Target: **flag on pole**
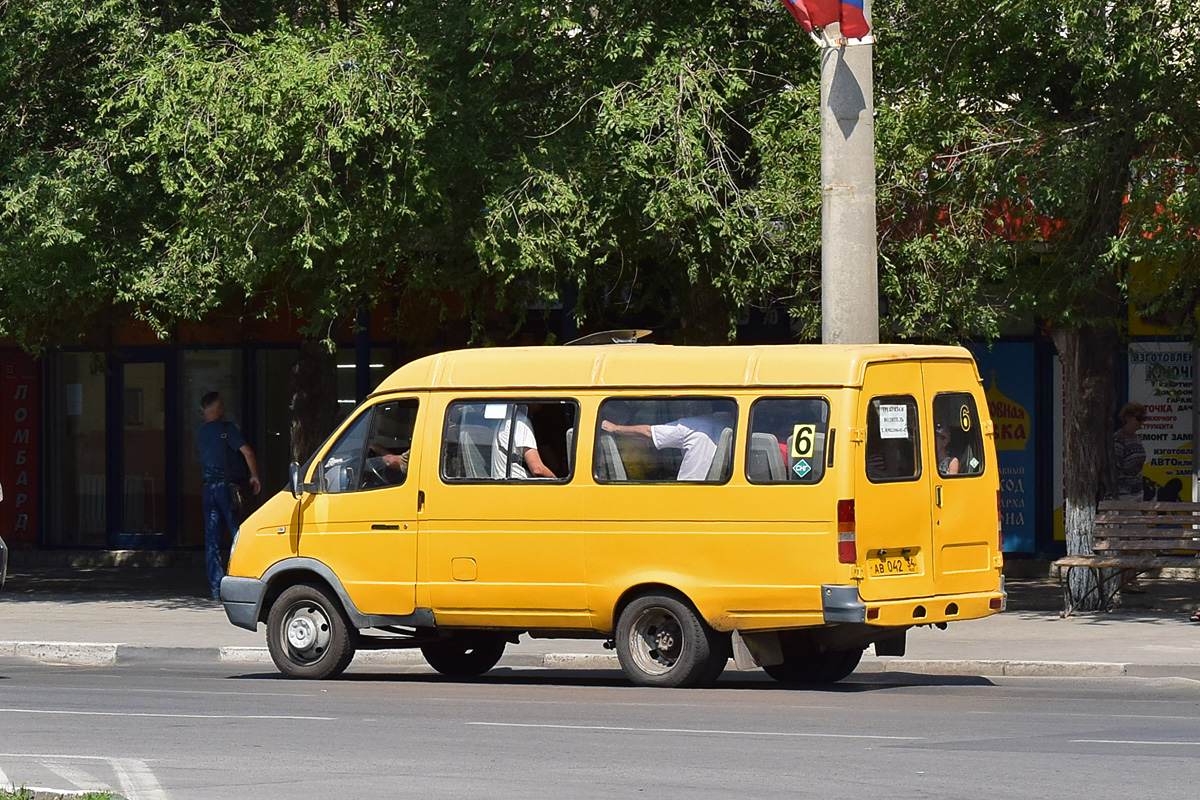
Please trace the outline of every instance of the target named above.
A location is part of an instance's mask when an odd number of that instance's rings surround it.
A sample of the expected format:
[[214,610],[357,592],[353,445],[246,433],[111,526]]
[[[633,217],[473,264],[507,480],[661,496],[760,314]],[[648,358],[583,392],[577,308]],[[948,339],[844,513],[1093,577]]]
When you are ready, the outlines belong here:
[[854,39],[862,39],[870,33],[870,26],[866,19],[864,11],[864,0],[840,0],[840,30],[844,37]]
[[841,36],[847,39],[862,39],[870,35],[870,26],[865,15],[864,0],[781,0],[787,9],[807,33],[812,34],[815,28],[821,28],[834,23],[840,23]]
[[782,0],[783,4],[807,32],[811,33],[814,28],[830,24],[839,20],[839,0]]

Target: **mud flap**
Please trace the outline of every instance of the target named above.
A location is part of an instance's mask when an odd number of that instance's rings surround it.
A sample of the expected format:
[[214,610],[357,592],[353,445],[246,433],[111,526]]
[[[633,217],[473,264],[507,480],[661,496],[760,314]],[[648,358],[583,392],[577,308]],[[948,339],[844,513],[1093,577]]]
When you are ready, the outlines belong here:
[[893,634],[889,634],[886,638],[877,639],[874,643],[875,656],[904,656],[906,648],[906,629]]
[[732,634],[733,659],[737,670],[748,670],[760,667],[771,666],[783,663],[782,651],[778,634],[774,632],[743,634],[735,629]]

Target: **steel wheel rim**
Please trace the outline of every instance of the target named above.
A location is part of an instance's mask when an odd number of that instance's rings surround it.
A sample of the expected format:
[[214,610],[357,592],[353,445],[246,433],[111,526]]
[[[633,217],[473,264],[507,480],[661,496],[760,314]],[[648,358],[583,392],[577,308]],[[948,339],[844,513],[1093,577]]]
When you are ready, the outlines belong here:
[[317,662],[327,653],[332,636],[331,622],[321,607],[309,601],[304,601],[289,608],[285,615],[280,634],[281,642],[290,660],[298,664],[307,665]]
[[636,665],[644,673],[657,676],[663,675],[675,668],[682,654],[685,643],[682,627],[677,617],[666,609],[656,607],[644,610],[636,619],[630,629],[629,638],[629,650]]

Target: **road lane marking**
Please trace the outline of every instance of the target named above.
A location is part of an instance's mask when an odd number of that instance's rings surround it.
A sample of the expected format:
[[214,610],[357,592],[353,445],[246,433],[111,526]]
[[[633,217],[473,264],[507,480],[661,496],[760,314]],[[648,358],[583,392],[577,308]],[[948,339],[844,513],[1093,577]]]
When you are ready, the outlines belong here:
[[44,763],[43,766],[47,769],[70,783],[75,788],[88,791],[103,791],[112,788],[87,771],[66,763]]
[[12,713],[54,715],[147,718],[194,719],[235,720],[287,720],[310,721],[335,721],[336,718],[320,716],[274,715],[231,715],[209,714],[182,714],[135,712],[52,710],[39,709],[0,708],[0,713]]
[[[550,700],[527,699],[523,697],[499,698],[491,698],[472,696],[428,696],[423,698],[431,704],[458,703],[473,705],[486,704],[538,705],[559,706],[576,706],[580,702],[576,699]],[[649,708],[654,709],[698,708],[708,710],[714,707],[710,704],[699,703],[637,702],[604,702],[605,707]],[[787,711],[800,710],[833,710],[842,711],[847,707],[840,705],[780,705],[776,707]],[[464,687],[470,687],[464,683]]]
[[969,711],[967,714],[984,715],[1026,716],[1037,716],[1057,718],[1064,717],[1098,718],[1105,719],[1133,719],[1194,721],[1197,717],[1186,715],[1138,714],[1111,714],[1091,712],[1041,712],[1031,711],[1027,712],[1017,711]]
[[103,756],[92,756],[68,754],[42,754],[20,753],[0,753],[0,758],[39,759],[70,760],[88,760],[112,762],[115,758]]
[[1190,741],[1173,742],[1169,741],[1131,740],[1085,739],[1072,739],[1069,743],[1084,743],[1107,744],[1132,745],[1162,746],[1179,747],[1200,747],[1200,742]]
[[720,730],[712,729],[648,728],[609,726],[487,722],[476,721],[464,723],[473,726],[530,728],[566,730],[654,733],[671,733],[792,737],[913,741],[925,740],[926,737],[879,735],[794,732],[755,731]]
[[113,759],[112,766],[122,787],[123,794],[131,800],[167,800],[167,795],[145,762],[137,759]]
[[[90,694],[107,693],[154,694],[212,696],[313,698],[320,695],[316,692],[305,693],[295,692],[257,692],[190,690],[156,689],[134,689],[101,687],[61,686],[54,688],[55,692],[81,692]],[[44,691],[43,687],[13,687],[18,690],[23,690],[30,694]]]

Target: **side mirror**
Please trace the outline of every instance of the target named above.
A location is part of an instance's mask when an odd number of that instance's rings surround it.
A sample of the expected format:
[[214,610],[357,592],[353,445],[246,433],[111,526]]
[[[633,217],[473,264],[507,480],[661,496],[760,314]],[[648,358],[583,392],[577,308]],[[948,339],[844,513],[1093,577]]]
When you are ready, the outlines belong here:
[[289,482],[291,493],[296,500],[301,497],[303,489],[301,482],[300,465],[297,463],[291,463],[289,470]]

